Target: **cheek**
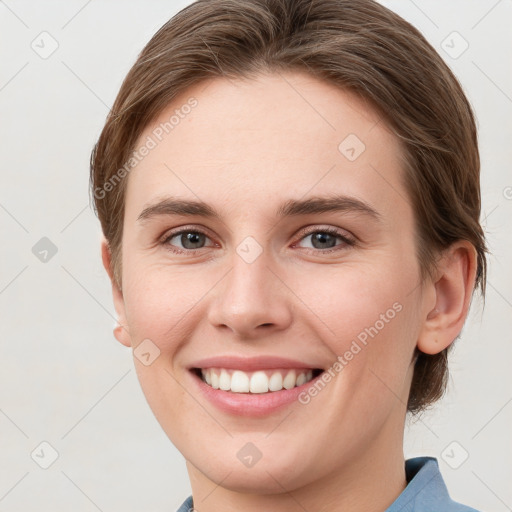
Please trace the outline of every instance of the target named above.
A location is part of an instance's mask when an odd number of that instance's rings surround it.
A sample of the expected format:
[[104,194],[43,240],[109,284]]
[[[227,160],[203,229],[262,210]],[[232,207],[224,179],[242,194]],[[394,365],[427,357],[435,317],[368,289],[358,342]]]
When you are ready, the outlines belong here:
[[162,353],[170,354],[176,350],[179,344],[187,341],[197,323],[197,317],[202,301],[215,284],[212,274],[206,269],[202,270],[151,264],[147,265],[142,261],[126,270],[125,304],[127,319],[130,326],[130,334],[134,345],[147,338],[151,339],[159,348]]
[[[342,379],[335,379],[339,390],[333,407],[338,407],[340,395],[345,401],[358,400],[360,410],[372,415],[379,407],[384,409],[399,396],[405,397],[407,390],[406,378],[418,333],[420,319],[417,304],[417,294],[413,292],[417,283],[417,268],[414,261],[383,260],[367,266],[346,266],[323,280],[320,272],[302,279],[302,285],[297,295],[302,298],[315,314],[302,310],[311,323],[310,327],[319,337],[318,341],[327,345],[333,355],[333,366],[335,361],[339,362],[333,370]],[[350,397],[345,394],[346,389],[353,390]]]
[[358,339],[363,342],[367,338],[393,331],[395,337],[404,325],[404,313],[413,296],[412,292],[416,283],[416,275],[414,266],[395,263],[383,260],[363,265],[353,264],[341,266],[333,272],[317,269],[313,272],[304,273],[296,280],[295,292],[315,315],[307,314],[318,325],[325,324],[323,331],[330,333],[326,339],[339,344],[338,349],[345,349],[347,341]]
[[[142,260],[138,265],[132,265],[126,273],[125,306],[134,352],[134,362],[140,384],[149,405],[164,430],[169,433],[180,429],[179,422],[169,422],[169,419],[179,417],[190,405],[190,396],[178,381],[182,378],[180,373],[176,371],[178,364],[175,357],[182,346],[187,344],[193,337],[199,321],[198,316],[200,300],[208,290],[207,278],[193,272],[184,272],[176,267],[172,268],[163,265],[143,264]],[[159,355],[150,365],[146,366],[136,359],[136,345],[147,339],[151,340],[159,350]]]

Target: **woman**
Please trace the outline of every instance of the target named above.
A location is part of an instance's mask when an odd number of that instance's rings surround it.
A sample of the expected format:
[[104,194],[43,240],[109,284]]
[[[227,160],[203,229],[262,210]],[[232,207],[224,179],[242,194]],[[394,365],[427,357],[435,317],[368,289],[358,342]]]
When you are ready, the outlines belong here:
[[485,239],[480,225],[479,158],[473,111],[455,77],[420,33],[397,15],[372,0],[200,0],[179,12],[155,34],[127,75],[91,158],[91,184],[105,239],[102,246],[103,263],[111,279],[114,302],[120,319],[115,338],[133,350],[137,374],[148,402],[166,434],[185,457],[193,492],[179,511],[264,510],[281,511],[304,510],[376,511],[475,510],[451,501],[434,458],[403,459],[403,433],[406,414],[419,412],[442,396],[446,383],[448,351],[463,327],[475,287],[485,288]]

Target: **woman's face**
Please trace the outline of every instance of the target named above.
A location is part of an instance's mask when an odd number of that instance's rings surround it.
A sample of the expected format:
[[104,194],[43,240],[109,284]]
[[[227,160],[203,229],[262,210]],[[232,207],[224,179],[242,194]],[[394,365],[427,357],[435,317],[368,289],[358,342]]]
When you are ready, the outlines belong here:
[[[128,327],[118,338],[134,348],[134,360],[143,391],[159,423],[185,457],[192,476],[203,475],[224,487],[248,492],[279,493],[370,464],[372,459],[389,452],[401,453],[404,417],[412,375],[412,356],[424,319],[434,304],[420,284],[420,270],[415,250],[413,214],[402,180],[404,172],[398,142],[373,110],[354,96],[305,74],[291,72],[244,81],[216,79],[196,85],[177,98],[141,135],[138,146],[145,155],[128,177],[122,248],[122,291],[115,300],[121,323]],[[201,379],[201,368],[210,384]]]

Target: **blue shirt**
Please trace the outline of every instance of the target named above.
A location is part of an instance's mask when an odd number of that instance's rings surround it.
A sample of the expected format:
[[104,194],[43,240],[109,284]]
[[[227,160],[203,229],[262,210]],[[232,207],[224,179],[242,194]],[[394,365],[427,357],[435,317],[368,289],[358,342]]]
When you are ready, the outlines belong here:
[[[408,485],[404,490],[385,512],[479,512],[474,509],[453,501],[450,497],[446,486],[440,472],[437,460],[432,457],[415,457],[417,458],[408,459],[405,464],[406,478]],[[193,508],[193,499],[190,495],[185,502],[180,507],[177,512],[190,512]]]

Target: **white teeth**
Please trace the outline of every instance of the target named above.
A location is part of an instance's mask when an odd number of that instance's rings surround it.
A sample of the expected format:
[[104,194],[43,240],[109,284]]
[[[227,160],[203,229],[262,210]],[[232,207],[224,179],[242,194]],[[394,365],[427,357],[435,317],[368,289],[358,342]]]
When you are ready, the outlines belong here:
[[290,389],[294,387],[295,387],[296,381],[296,375],[295,370],[290,370],[286,376],[283,381],[283,387],[286,389]]
[[226,391],[231,389],[231,378],[227,371],[223,369],[222,369],[220,373],[219,382],[219,389],[224,390]]
[[264,393],[268,392],[269,388],[269,379],[263,371],[257,371],[251,376],[250,381],[250,385],[249,389],[251,393]]
[[283,389],[291,389],[297,386],[300,386],[313,379],[313,374],[312,370],[263,370],[252,372],[219,368],[209,368],[201,370],[202,377],[204,382],[214,388],[237,393],[263,393],[279,391]]
[[[233,392],[241,393],[244,392],[249,392],[249,379],[248,375],[244,372],[240,371],[235,371],[231,377],[231,381],[229,389]],[[212,375],[216,372],[212,371]]]
[[216,372],[212,372],[210,373],[211,379],[211,386],[215,389],[219,389],[219,374]]
[[282,389],[283,387],[283,379],[281,373],[277,372],[276,372],[274,373],[273,373],[269,380],[268,389],[271,391],[278,391]]

